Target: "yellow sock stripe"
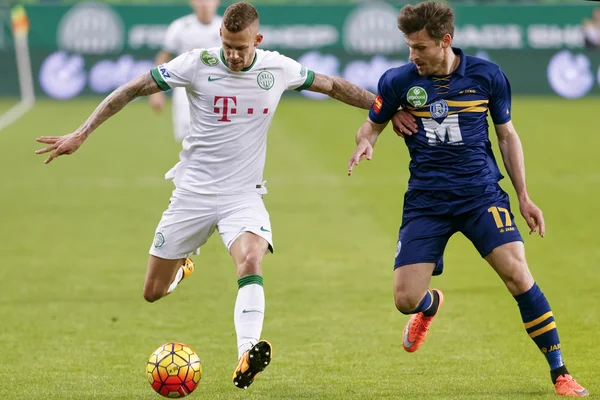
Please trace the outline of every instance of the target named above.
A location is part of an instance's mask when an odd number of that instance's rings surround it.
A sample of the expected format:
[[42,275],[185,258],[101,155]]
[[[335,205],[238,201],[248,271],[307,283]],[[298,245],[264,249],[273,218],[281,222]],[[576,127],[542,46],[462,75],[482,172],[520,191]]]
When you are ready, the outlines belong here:
[[545,333],[551,330],[556,328],[556,324],[554,321],[549,324],[541,328],[530,333],[529,335],[532,339]]
[[542,322],[552,316],[552,311],[550,311],[532,321],[525,323],[524,322],[525,329],[528,329]]

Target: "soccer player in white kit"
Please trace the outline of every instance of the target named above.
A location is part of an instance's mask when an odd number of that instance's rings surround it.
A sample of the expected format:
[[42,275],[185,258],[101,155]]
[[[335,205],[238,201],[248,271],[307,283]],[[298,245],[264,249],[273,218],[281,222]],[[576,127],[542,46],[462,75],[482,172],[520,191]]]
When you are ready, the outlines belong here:
[[[220,0],[191,0],[190,5],[195,12],[180,18],[172,22],[167,29],[162,50],[156,56],[156,65],[160,65],[168,62],[177,56],[194,49],[219,47],[221,43],[219,31],[222,19],[217,13]],[[190,133],[190,108],[185,88],[181,87],[174,87],[172,93],[172,109],[173,131],[176,141],[180,142]],[[163,91],[149,96],[149,102],[152,108],[159,112],[164,108],[166,97]]]
[[264,255],[273,248],[270,220],[262,200],[266,191],[263,181],[267,131],[282,93],[287,90],[308,90],[325,94],[347,104],[364,109],[371,108],[375,95],[341,78],[321,75],[278,53],[256,49],[264,37],[259,32],[258,12],[249,3],[234,3],[225,11],[221,28],[222,47],[190,51],[121,86],[107,97],[80,128],[65,136],[41,137],[36,140],[49,145],[35,153],[52,152],[46,163],[59,156],[74,153],[97,127],[135,98],[176,87],[185,87],[191,107],[191,132],[184,140],[179,162],[167,175],[175,184],[170,203],[158,225],[151,248],[144,285],[143,294],[146,301],[153,302],[170,293],[195,268],[188,256],[197,252],[215,230],[219,232],[236,266],[239,290],[234,310],[234,318],[238,347],[238,365],[233,374],[233,383],[240,388],[247,388],[272,359],[271,343],[260,339],[265,307],[261,262]]

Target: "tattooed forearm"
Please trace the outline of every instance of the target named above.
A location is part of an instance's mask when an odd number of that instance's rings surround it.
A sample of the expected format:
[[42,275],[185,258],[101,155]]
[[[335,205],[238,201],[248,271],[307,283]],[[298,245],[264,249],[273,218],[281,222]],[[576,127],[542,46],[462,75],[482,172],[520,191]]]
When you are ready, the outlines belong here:
[[118,112],[127,104],[136,98],[141,96],[145,96],[162,91],[152,77],[150,72],[130,81],[118,88],[105,98],[87,120],[80,127],[77,131],[87,138],[95,129],[105,121]]
[[316,73],[313,83],[308,90],[326,94],[340,101],[353,106],[364,109],[369,109],[373,103],[375,98],[374,94],[347,81],[338,77],[331,77],[319,74]]
[[338,100],[350,105],[364,109],[370,109],[374,101],[376,96],[372,93],[345,80],[338,77],[333,77],[333,87],[330,96]]

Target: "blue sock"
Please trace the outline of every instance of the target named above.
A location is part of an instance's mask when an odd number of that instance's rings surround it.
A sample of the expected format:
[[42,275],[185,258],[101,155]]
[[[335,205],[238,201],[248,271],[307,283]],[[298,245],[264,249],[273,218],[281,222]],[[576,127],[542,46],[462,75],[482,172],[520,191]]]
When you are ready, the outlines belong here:
[[562,357],[560,342],[554,318],[549,304],[543,293],[535,283],[533,287],[526,292],[520,295],[514,296],[518,304],[522,318],[527,332],[545,356],[551,370],[556,370],[560,368],[566,371]]
[[420,302],[417,307],[409,312],[403,313],[404,314],[415,314],[423,311],[426,315],[430,316],[434,315],[437,311],[438,304],[439,302],[437,293],[434,293],[430,288]]

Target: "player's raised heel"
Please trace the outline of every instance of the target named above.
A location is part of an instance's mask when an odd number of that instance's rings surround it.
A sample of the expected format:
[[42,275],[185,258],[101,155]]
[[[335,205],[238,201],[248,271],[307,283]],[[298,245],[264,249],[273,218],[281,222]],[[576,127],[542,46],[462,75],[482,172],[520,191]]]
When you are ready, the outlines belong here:
[[575,381],[575,379],[570,375],[562,375],[557,378],[555,385],[555,393],[562,396],[571,397],[585,397],[589,395],[589,392]]
[[238,365],[233,375],[233,382],[235,386],[241,389],[247,389],[253,382],[255,377],[268,366],[272,358],[272,347],[269,342],[262,340],[257,343],[241,357]]
[[421,312],[412,315],[404,329],[403,334],[403,347],[406,352],[414,352],[418,350],[425,341],[430,325],[433,320],[438,313],[443,303],[444,299],[442,292],[436,288],[431,290],[437,292],[439,300],[436,314],[430,317],[426,316]]

